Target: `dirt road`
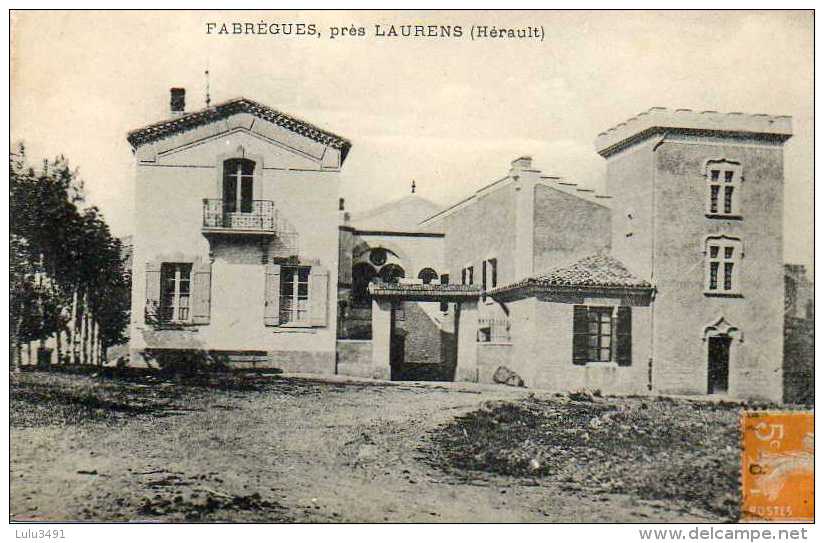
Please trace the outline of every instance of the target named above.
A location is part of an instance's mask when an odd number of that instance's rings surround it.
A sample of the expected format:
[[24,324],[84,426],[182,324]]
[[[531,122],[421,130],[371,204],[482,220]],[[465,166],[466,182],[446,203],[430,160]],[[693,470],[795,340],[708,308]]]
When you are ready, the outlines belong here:
[[438,426],[488,400],[522,398],[528,390],[469,384],[371,384],[299,379],[287,379],[283,386],[253,392],[209,393],[181,397],[164,416],[128,415],[116,424],[93,422],[76,425],[44,425],[11,428],[11,519],[124,521],[359,522],[595,522],[708,521],[714,519],[699,511],[688,511],[671,504],[618,495],[574,495],[546,483],[482,474],[470,480],[458,480],[423,462],[421,449]]

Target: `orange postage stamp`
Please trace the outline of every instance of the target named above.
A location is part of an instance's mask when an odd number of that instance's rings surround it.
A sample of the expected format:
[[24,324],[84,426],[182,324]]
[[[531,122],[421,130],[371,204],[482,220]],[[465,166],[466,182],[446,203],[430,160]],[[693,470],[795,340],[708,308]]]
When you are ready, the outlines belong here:
[[741,519],[745,521],[814,521],[814,434],[813,413],[809,411],[763,412],[742,413],[742,463],[741,484],[742,496]]

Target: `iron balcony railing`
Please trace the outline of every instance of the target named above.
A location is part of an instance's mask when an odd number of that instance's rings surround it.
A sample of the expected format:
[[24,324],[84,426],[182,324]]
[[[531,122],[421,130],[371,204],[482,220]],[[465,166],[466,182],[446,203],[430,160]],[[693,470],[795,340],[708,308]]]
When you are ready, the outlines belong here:
[[203,199],[203,228],[212,229],[221,229],[263,231],[275,231],[277,219],[273,201],[263,200],[253,200],[249,202],[244,202],[238,207],[235,202],[225,201],[221,199]]

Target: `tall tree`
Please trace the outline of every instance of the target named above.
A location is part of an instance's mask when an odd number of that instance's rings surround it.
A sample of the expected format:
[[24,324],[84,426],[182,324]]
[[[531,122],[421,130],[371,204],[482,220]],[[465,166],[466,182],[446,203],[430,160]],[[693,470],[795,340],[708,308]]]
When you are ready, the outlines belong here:
[[[95,344],[83,346],[85,352],[105,353],[105,348],[123,341],[128,318],[129,300],[129,283],[123,268],[120,241],[113,237],[101,213],[96,207],[80,208],[84,203],[83,187],[76,170],[71,169],[67,160],[61,156],[50,162],[46,160],[38,171],[28,165],[24,147],[20,144],[10,156],[10,325],[11,366],[19,367],[21,344],[56,336],[58,348],[62,348],[61,333],[66,332],[72,359],[76,348],[78,323],[82,321],[95,331],[92,338]],[[102,357],[97,357],[96,362],[102,362]]]

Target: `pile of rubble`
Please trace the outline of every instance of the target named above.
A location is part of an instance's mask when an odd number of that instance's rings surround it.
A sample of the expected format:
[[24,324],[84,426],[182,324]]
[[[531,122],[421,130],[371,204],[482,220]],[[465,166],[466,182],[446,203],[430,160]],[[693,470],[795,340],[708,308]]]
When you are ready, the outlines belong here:
[[605,398],[589,393],[574,393],[547,399],[530,398],[517,402],[488,402],[479,410],[458,418],[433,433],[426,453],[429,462],[451,473],[471,477],[483,472],[513,477],[528,481],[556,482],[563,491],[572,492],[631,494],[643,499],[663,499],[682,504],[684,508],[699,508],[730,520],[738,519],[739,432],[738,427],[739,405],[658,398]]

